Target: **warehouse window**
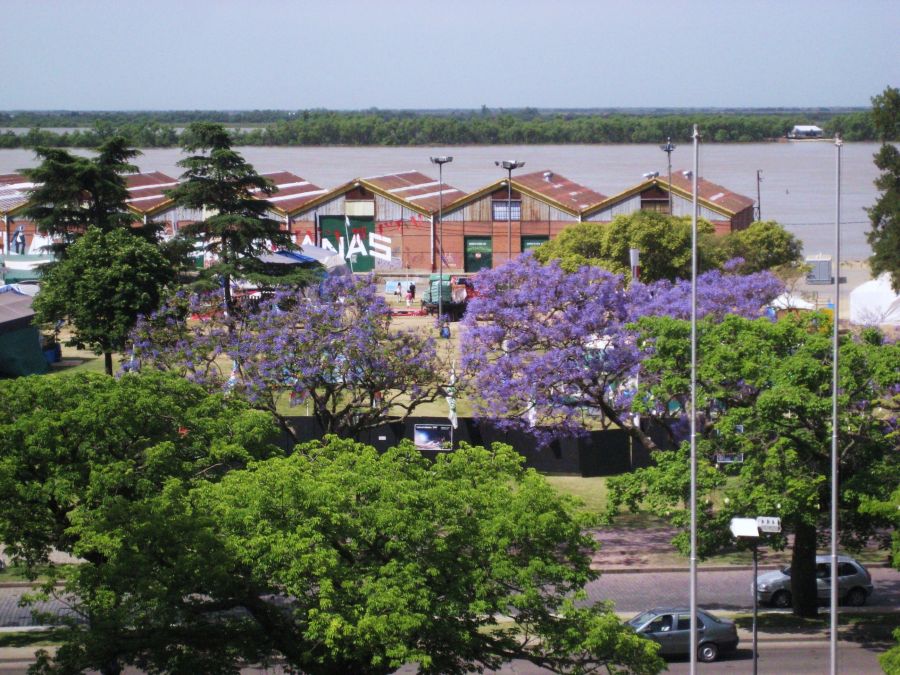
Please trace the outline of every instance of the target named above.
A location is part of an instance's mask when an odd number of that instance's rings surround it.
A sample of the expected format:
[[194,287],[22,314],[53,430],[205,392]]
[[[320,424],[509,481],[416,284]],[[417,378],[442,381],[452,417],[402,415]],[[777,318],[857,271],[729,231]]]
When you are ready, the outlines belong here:
[[[498,221],[505,221],[510,220],[517,221],[521,221],[521,200],[513,200],[508,201],[506,200],[495,200],[492,202],[493,214],[493,220]],[[507,212],[507,205],[509,205],[509,216]]]

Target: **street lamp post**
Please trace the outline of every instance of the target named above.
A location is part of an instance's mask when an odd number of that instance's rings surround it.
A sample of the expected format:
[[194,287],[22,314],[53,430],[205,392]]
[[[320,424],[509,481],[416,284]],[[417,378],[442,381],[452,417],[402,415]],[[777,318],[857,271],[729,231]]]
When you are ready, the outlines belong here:
[[439,263],[439,280],[438,285],[439,291],[438,296],[439,300],[438,307],[438,320],[442,322],[443,314],[442,309],[443,289],[443,259],[442,200],[443,190],[442,171],[443,165],[453,161],[453,156],[437,156],[429,158],[431,162],[439,166],[439,226],[438,241]]
[[671,178],[672,174],[671,165],[671,154],[677,147],[671,142],[671,138],[667,136],[667,142],[659,147],[667,154],[668,172],[668,210],[670,217],[672,214],[672,183]]
[[757,214],[756,221],[762,221],[761,210],[761,197],[760,184],[762,180],[762,175],[761,177],[762,170],[758,169],[756,172],[757,201]]
[[838,588],[838,449],[839,430],[838,421],[839,351],[840,273],[841,260],[840,233],[841,185],[841,150],[843,143],[840,134],[835,134],[834,143],[836,150],[836,192],[835,237],[834,304],[833,322],[832,418],[831,468],[831,506],[830,510],[831,528],[830,555],[831,564],[830,577],[830,638],[829,643],[831,675],[837,674]]
[[692,213],[692,260],[691,283],[691,329],[690,334],[691,352],[690,401],[690,579],[689,587],[690,601],[690,674],[696,675],[697,665],[698,631],[697,606],[697,417],[696,409],[697,391],[697,283],[698,261],[698,227],[699,209],[698,196],[699,150],[700,135],[698,125],[693,125]]
[[511,261],[511,179],[512,171],[525,165],[525,161],[507,160],[497,160],[494,164],[508,171],[508,179],[507,183],[508,191],[507,205],[508,237],[508,256],[507,261]]

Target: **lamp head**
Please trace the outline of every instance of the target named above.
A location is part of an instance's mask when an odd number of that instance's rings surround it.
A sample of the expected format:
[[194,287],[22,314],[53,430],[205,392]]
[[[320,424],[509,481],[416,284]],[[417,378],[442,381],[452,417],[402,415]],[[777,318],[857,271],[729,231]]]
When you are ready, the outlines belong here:
[[430,161],[434,164],[441,165],[454,161],[452,156],[433,156],[435,157],[430,157]]
[[525,166],[525,161],[507,160],[499,160],[495,161],[495,165],[509,171]]

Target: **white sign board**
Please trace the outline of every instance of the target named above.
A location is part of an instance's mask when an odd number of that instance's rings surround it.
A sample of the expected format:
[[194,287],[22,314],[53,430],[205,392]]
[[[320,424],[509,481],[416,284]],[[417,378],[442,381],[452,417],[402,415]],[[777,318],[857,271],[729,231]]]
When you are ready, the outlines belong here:
[[781,533],[781,522],[779,517],[761,517],[756,517],[756,524],[760,532],[775,533]]
[[730,528],[734,537],[750,537],[757,538],[759,535],[756,519],[752,518],[732,518],[730,522]]

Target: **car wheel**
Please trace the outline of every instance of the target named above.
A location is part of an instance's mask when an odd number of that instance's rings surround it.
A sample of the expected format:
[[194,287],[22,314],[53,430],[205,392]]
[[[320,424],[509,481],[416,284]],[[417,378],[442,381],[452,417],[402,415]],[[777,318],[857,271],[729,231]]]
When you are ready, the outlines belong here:
[[864,605],[867,598],[866,592],[860,588],[853,588],[847,593],[845,600],[846,604],[856,607]]
[[716,644],[711,642],[709,643],[705,643],[700,646],[698,650],[698,660],[702,662],[709,663],[714,661],[717,659],[719,650]]
[[773,606],[780,608],[790,608],[792,605],[792,599],[790,591],[779,591],[773,596],[772,601]]

